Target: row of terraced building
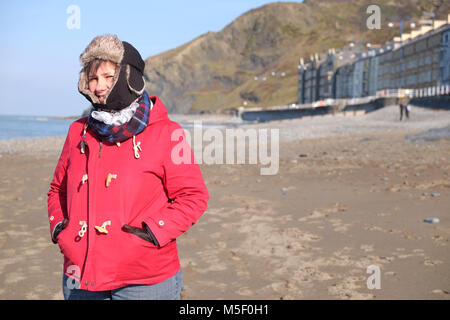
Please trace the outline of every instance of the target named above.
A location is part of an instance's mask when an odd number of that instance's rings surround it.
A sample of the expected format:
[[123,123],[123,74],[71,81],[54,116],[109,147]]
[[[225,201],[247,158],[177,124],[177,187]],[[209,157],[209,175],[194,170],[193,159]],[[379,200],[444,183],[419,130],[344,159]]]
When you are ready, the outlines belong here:
[[360,46],[356,48],[346,47],[340,50],[330,49],[325,53],[311,55],[308,60],[301,58],[298,67],[299,76],[298,87],[298,104],[308,104],[318,101],[330,99],[348,99],[366,97],[398,96],[423,97],[435,95],[450,95],[450,13],[447,20],[437,20],[430,26],[421,26],[420,29],[405,33],[380,47],[371,49],[363,52]]

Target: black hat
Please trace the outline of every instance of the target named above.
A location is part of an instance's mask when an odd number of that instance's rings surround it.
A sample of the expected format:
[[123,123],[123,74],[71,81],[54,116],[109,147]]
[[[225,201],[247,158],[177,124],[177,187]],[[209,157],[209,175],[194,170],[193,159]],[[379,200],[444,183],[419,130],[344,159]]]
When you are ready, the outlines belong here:
[[[120,110],[127,107],[134,101],[142,95],[145,87],[145,81],[143,75],[145,63],[137,50],[130,44],[124,41],[120,41],[116,35],[104,35],[95,37],[80,56],[80,59],[83,67],[80,73],[80,77],[78,85],[79,92],[87,98],[92,103],[95,108],[99,108],[115,110]],[[114,76],[114,80],[113,84],[106,93],[104,99],[104,103],[100,102],[95,94],[89,90],[88,83],[88,76],[86,66],[95,59],[99,59],[115,63],[118,67]]]

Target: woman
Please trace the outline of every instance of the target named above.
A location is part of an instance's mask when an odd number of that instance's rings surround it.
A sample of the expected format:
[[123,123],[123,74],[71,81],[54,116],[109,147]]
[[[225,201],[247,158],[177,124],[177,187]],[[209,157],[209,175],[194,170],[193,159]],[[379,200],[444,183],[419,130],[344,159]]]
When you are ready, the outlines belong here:
[[[180,126],[168,118],[167,110],[157,96],[149,97],[144,89],[145,85],[143,74],[145,64],[137,50],[129,43],[121,41],[114,35],[103,35],[93,39],[80,57],[83,68],[80,73],[78,89],[94,106],[88,117],[80,119],[71,125],[48,192],[48,212],[52,241],[58,244],[64,256],[63,294],[65,299],[178,299],[182,288],[181,273],[176,244],[176,238],[192,226],[206,209],[209,196],[199,167],[193,160],[190,164],[171,161],[172,148],[181,141],[172,139],[172,132],[182,130]],[[192,161],[193,155],[191,149],[182,148],[189,151]]]

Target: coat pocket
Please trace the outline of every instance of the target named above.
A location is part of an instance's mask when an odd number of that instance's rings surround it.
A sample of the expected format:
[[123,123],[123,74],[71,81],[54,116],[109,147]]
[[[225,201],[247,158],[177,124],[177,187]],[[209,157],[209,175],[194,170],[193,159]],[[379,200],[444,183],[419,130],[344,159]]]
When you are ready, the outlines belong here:
[[56,241],[60,249],[61,254],[65,254],[67,245],[65,239],[68,233],[68,227],[70,226],[66,226],[66,228],[61,231],[56,238]]
[[85,241],[86,235],[83,234],[83,237],[80,237],[79,232],[80,234],[80,226],[73,222],[69,221],[69,222],[65,229],[63,229],[57,237],[56,240],[60,249],[60,252],[69,260],[73,262],[80,259],[80,255],[82,255],[85,247]]
[[144,239],[133,233],[122,231],[123,233],[127,234],[129,239],[130,243],[134,243],[136,246],[140,246],[150,248],[156,248],[158,247],[151,242]]

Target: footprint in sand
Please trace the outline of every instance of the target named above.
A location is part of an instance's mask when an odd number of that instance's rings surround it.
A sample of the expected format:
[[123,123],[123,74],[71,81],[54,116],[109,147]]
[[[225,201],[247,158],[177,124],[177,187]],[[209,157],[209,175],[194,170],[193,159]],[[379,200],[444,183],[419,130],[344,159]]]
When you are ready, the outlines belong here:
[[250,296],[254,295],[254,292],[247,287],[243,287],[239,289],[235,292],[238,294],[244,296]]
[[320,209],[314,209],[312,213],[308,216],[301,218],[298,219],[298,221],[303,222],[310,220],[318,219],[323,218],[327,218],[331,215],[333,214],[345,212],[347,208],[344,204],[340,203],[335,203],[334,205],[328,208]]
[[433,260],[427,259],[424,261],[424,265],[427,266],[433,266],[438,265],[443,263],[442,261],[438,260]]
[[436,289],[432,291],[432,293],[437,294],[445,295],[449,295],[450,293],[450,291],[448,290]]
[[365,252],[372,252],[374,250],[373,245],[361,245],[360,248],[362,250]]
[[16,271],[17,272],[13,272],[6,274],[4,282],[5,284],[9,284],[16,283],[21,281],[26,280],[26,278],[24,274],[22,272]]

